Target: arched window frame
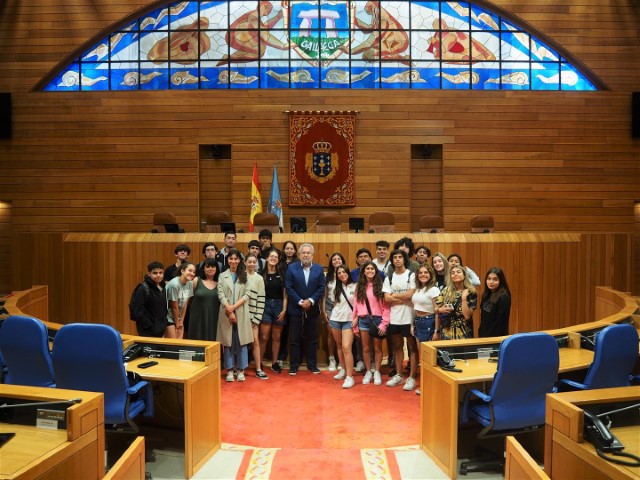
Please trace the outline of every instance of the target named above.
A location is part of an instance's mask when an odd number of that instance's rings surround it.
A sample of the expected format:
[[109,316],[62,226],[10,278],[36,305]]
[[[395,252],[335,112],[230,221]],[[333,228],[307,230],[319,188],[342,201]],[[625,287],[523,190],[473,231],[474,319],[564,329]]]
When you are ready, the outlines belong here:
[[[301,1],[263,2],[240,0],[208,1],[200,0],[191,2],[159,2],[138,11],[105,29],[73,52],[36,85],[34,90],[61,91],[196,89],[246,89],[269,88],[312,89],[408,89],[537,90],[605,90],[607,86],[579,61],[542,33],[497,7],[483,2],[423,2],[399,1],[305,2]],[[302,5],[317,5],[318,15],[310,20],[317,42],[325,41],[331,31],[339,40],[348,35],[346,52],[332,52],[318,59],[311,58],[312,50],[297,45],[286,48],[262,45],[266,37],[274,45],[292,42],[302,29],[289,12]],[[256,33],[258,53],[248,63],[233,57],[240,52],[227,39],[235,33]],[[264,4],[272,5],[272,11],[260,17],[262,26],[255,30],[239,32],[233,22]],[[346,4],[348,25],[329,30],[325,20],[317,21],[331,5]],[[383,28],[381,20],[376,28],[366,29],[361,24],[378,17],[384,19],[385,14],[392,20],[410,24],[408,29]],[[494,39],[498,38],[499,45],[497,58],[481,61],[483,38],[489,45]],[[404,50],[384,52],[386,47],[374,48],[380,44],[392,45],[405,42]],[[427,11],[428,7],[438,8],[437,16],[413,15],[417,10]],[[445,44],[448,37],[458,36],[463,39],[448,50]],[[193,50],[180,59],[174,45]],[[430,58],[426,53],[429,41],[438,46]],[[435,23],[425,28],[426,20],[439,20],[441,29],[435,30]],[[393,35],[402,32],[406,38],[394,41]],[[276,23],[269,23],[280,11],[284,12]],[[212,20],[228,18],[222,26]],[[203,53],[207,43],[215,45],[215,53],[210,47]],[[372,42],[373,47],[359,51],[368,42]],[[549,55],[535,58],[531,51]],[[466,48],[473,60],[464,59]],[[162,57],[163,52],[161,43],[165,43],[166,56]],[[550,75],[541,75],[539,66]],[[369,14],[377,5],[377,15]],[[155,49],[148,48],[150,37]],[[232,59],[224,64],[225,55]],[[466,24],[460,12],[466,13]],[[527,52],[523,44],[530,42]],[[161,59],[156,64],[150,58]]]

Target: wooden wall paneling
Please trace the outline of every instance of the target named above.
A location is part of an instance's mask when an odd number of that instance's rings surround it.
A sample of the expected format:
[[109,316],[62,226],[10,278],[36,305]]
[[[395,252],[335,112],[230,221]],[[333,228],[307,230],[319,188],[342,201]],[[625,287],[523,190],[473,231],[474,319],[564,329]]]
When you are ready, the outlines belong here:
[[[198,101],[185,101],[185,92],[146,92],[134,101],[120,92],[109,92],[109,102],[102,102],[103,94],[89,92],[45,95],[16,94],[16,136],[0,145],[0,154],[30,156],[24,162],[2,164],[7,173],[0,184],[13,203],[16,230],[117,231],[148,231],[153,212],[161,208],[174,210],[181,225],[191,232],[199,229],[198,191],[197,145],[212,139],[183,136],[183,130],[193,131],[206,118],[225,118],[225,123],[217,128],[216,142],[233,145],[233,173],[231,181],[231,211],[240,229],[247,227],[252,163],[258,159],[263,196],[267,201],[273,162],[278,163],[287,224],[290,215],[304,215],[312,224],[318,209],[287,207],[286,118],[272,103],[272,92],[266,97],[252,90],[235,99],[237,92],[197,91]],[[415,106],[425,106],[440,98],[447,109],[434,110],[428,124],[439,124],[449,129],[444,159],[443,213],[449,230],[466,231],[472,214],[493,213],[499,230],[524,230],[629,231],[632,227],[632,203],[637,193],[638,173],[632,160],[640,155],[630,139],[617,138],[616,154],[626,156],[629,162],[604,172],[601,157],[611,154],[610,131],[593,132],[588,150],[571,135],[541,136],[534,141],[530,135],[537,130],[531,120],[562,98],[552,121],[560,128],[567,119],[592,112],[600,118],[627,118],[628,95],[606,93],[575,94],[569,99],[559,92],[455,92],[386,92],[379,102],[392,102],[411,116]],[[356,208],[341,209],[345,231],[348,216],[367,216],[383,207],[396,213],[398,230],[410,231],[413,180],[411,162],[406,162],[412,145],[419,141],[433,143],[433,138],[398,136],[394,130],[381,129],[373,136],[366,128],[358,131],[358,149],[389,144],[397,153],[359,154],[356,163]],[[251,144],[236,132],[245,130],[247,120],[240,113],[257,108],[278,127],[262,131],[249,128]],[[486,118],[525,109],[531,114],[504,126],[498,140]],[[364,104],[358,123],[387,122],[389,113]],[[151,106],[165,103],[182,110],[184,129],[163,129],[158,126],[176,121],[173,110]],[[140,128],[137,109],[156,110],[151,128]],[[63,126],[51,122],[59,108],[68,112]],[[340,92],[326,92],[323,101],[330,103],[343,99]],[[308,99],[308,93],[289,91],[289,101]],[[470,108],[476,117],[473,128],[465,123]],[[368,101],[366,92],[351,92],[352,98]],[[64,151],[69,159],[78,156],[85,161],[65,162]],[[135,131],[136,137],[124,138],[123,131]],[[580,199],[591,202],[587,207],[580,207]]]
[[0,201],[0,294],[8,294],[11,290],[10,264],[11,248],[11,214],[12,208],[10,203],[6,202]]
[[[634,273],[633,268],[634,261],[633,260],[633,236],[615,236],[613,239],[614,247],[611,256],[615,271],[619,273],[612,279],[611,284],[614,288],[622,289],[625,286],[633,285],[633,277]],[[631,256],[624,259],[620,253],[621,252],[631,252]]]
[[[580,264],[589,264],[584,271],[604,269],[593,261],[612,244],[630,243],[630,234],[491,234],[482,236],[471,234],[413,234],[414,241],[429,245],[433,249],[448,252],[456,249],[483,280],[486,270],[493,265],[500,265],[507,273],[513,295],[511,332],[558,328],[592,320],[594,313],[593,291],[603,276],[581,274]],[[36,249],[36,255],[32,254],[33,246],[46,243],[55,244],[56,234],[22,234],[14,236],[26,249],[17,249],[16,264],[29,265],[31,257],[39,266],[39,278],[44,278],[49,271],[51,281],[58,289],[58,295],[50,295],[51,310],[64,313],[51,321],[63,322],[92,322],[112,324],[125,333],[133,333],[135,326],[128,319],[128,303],[131,292],[143,276],[149,261],[159,259],[167,265],[172,264],[174,246],[185,241],[194,249],[190,260],[199,262],[201,246],[208,238],[221,245],[222,234],[64,234],[64,255],[46,256],[46,248]],[[313,243],[316,248],[315,261],[325,266],[329,263],[327,256],[336,251],[342,252],[351,268],[355,268],[355,251],[362,246],[372,249],[378,237],[394,241],[396,234],[318,234],[308,233],[294,238],[299,247],[304,241]],[[239,233],[238,247],[244,252],[248,240],[256,235]],[[287,234],[275,234],[275,245],[281,245]],[[22,281],[29,282],[29,271],[23,269]],[[615,251],[615,257],[629,257],[629,253]],[[624,279],[629,267],[623,267],[620,273]],[[63,269],[54,267],[64,258]],[[479,323],[480,311],[473,318]],[[580,282],[581,276],[589,280]]]
[[570,319],[574,313],[571,310],[571,303],[565,300],[576,293],[578,271],[575,264],[576,262],[571,259],[575,258],[579,258],[579,246],[572,243],[564,243],[564,253],[557,258],[557,266],[560,276],[558,280],[559,300],[558,311],[566,319]]
[[541,313],[541,317],[543,324],[548,323],[563,323],[561,302],[565,299],[562,298],[562,292],[557,290],[562,286],[561,280],[563,279],[562,273],[559,268],[561,264],[559,256],[563,254],[562,244],[558,244],[550,245],[547,243],[540,245],[541,254],[536,255],[536,259],[543,258],[545,263],[541,265],[539,260],[535,262],[537,268],[545,269],[543,278],[553,278],[551,282],[545,282],[541,284],[542,295],[538,298],[539,306]]
[[[523,275],[518,279],[523,287],[526,283],[525,291],[523,297],[524,303],[520,304],[521,306],[520,312],[523,319],[528,319],[528,325],[538,331],[542,325],[539,313],[542,281],[529,281],[525,283],[523,279],[526,278],[532,279],[541,277],[546,279],[545,272],[538,263],[541,262],[542,256],[537,252],[539,245],[531,243],[525,244],[524,267]],[[525,310],[521,310],[524,306]],[[523,323],[522,327],[526,326]]]
[[[37,235],[27,234],[18,235],[13,231],[11,238],[11,291],[28,290],[33,285],[47,285],[50,298],[55,296],[61,299],[65,288],[63,271],[64,257],[62,238],[62,233],[41,233]],[[49,310],[50,321],[58,322],[61,315],[61,301],[57,305],[50,301]]]

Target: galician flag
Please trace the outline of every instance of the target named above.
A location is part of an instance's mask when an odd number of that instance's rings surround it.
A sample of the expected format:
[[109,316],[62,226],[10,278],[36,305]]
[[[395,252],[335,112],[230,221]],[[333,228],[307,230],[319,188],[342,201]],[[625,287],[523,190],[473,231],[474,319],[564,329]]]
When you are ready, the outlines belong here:
[[283,215],[282,202],[279,185],[276,165],[274,164],[272,181],[269,200],[267,208],[267,212],[273,213],[277,215],[279,219],[279,226],[280,232],[283,232],[284,223],[283,222]]
[[262,205],[259,182],[257,166],[257,162],[254,162],[254,166],[253,173],[251,191],[251,199],[250,222],[250,226],[249,231],[252,232],[254,231],[254,227],[253,220],[255,215],[262,212]]

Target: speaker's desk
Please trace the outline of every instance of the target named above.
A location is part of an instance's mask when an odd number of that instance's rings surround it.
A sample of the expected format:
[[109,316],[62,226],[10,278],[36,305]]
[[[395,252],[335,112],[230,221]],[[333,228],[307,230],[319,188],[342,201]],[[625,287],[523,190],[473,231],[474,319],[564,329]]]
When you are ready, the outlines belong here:
[[[459,405],[466,390],[472,387],[482,389],[482,383],[492,381],[498,364],[470,356],[466,360],[457,362],[455,367],[460,368],[462,372],[445,371],[436,365],[436,352],[438,348],[456,347],[471,348],[491,346],[497,348],[503,337],[478,339],[421,343],[421,417],[422,421],[421,432],[421,447],[430,457],[450,478],[455,479],[457,475],[458,432],[459,424]],[[560,372],[584,369],[590,365],[593,359],[593,352],[576,348],[560,348]]]
[[[614,464],[599,457],[593,445],[583,439],[584,416],[582,408],[588,405],[604,405],[611,404],[611,409],[605,407],[605,411],[614,410],[616,402],[640,402],[640,386],[614,388],[553,394],[547,395],[545,435],[545,471],[552,479],[565,480],[602,480],[606,479],[617,480],[640,480],[640,468]],[[640,456],[640,429],[638,425],[616,427],[616,418],[614,415],[612,432],[625,447],[624,451]],[[614,457],[623,460],[630,461],[630,459],[623,457]]]
[[[98,479],[104,477],[104,406],[102,393],[86,392],[51,388],[19,386],[0,384],[0,404],[8,403],[45,402],[81,398],[81,402],[66,408],[66,429],[48,429],[35,427],[35,408],[27,407],[16,409],[10,415],[25,417],[28,422],[33,421],[30,425],[7,423],[0,423],[0,433],[12,432],[16,435],[0,448],[0,479]],[[42,406],[43,409],[53,409],[53,406]],[[6,421],[12,421],[7,416]]]
[[159,363],[145,370],[136,366],[150,360],[148,354],[129,362],[126,366],[127,370],[138,374],[155,385],[154,391],[155,417],[148,422],[159,427],[184,428],[185,478],[191,478],[221,446],[220,397],[220,345],[216,342],[203,342],[199,341],[123,336],[126,345],[132,342],[152,347],[152,351],[193,350],[198,352],[194,361],[169,358],[151,358]]

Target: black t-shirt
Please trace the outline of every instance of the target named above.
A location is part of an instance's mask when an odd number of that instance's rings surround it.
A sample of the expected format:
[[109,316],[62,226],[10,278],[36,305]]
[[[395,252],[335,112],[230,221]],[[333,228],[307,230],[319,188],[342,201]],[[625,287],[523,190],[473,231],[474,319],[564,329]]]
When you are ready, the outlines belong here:
[[481,319],[478,333],[479,337],[505,336],[509,334],[509,322],[511,302],[511,297],[508,293],[499,297],[495,304],[487,300],[481,303]]
[[267,273],[265,277],[265,299],[283,299],[284,279],[277,273]]

